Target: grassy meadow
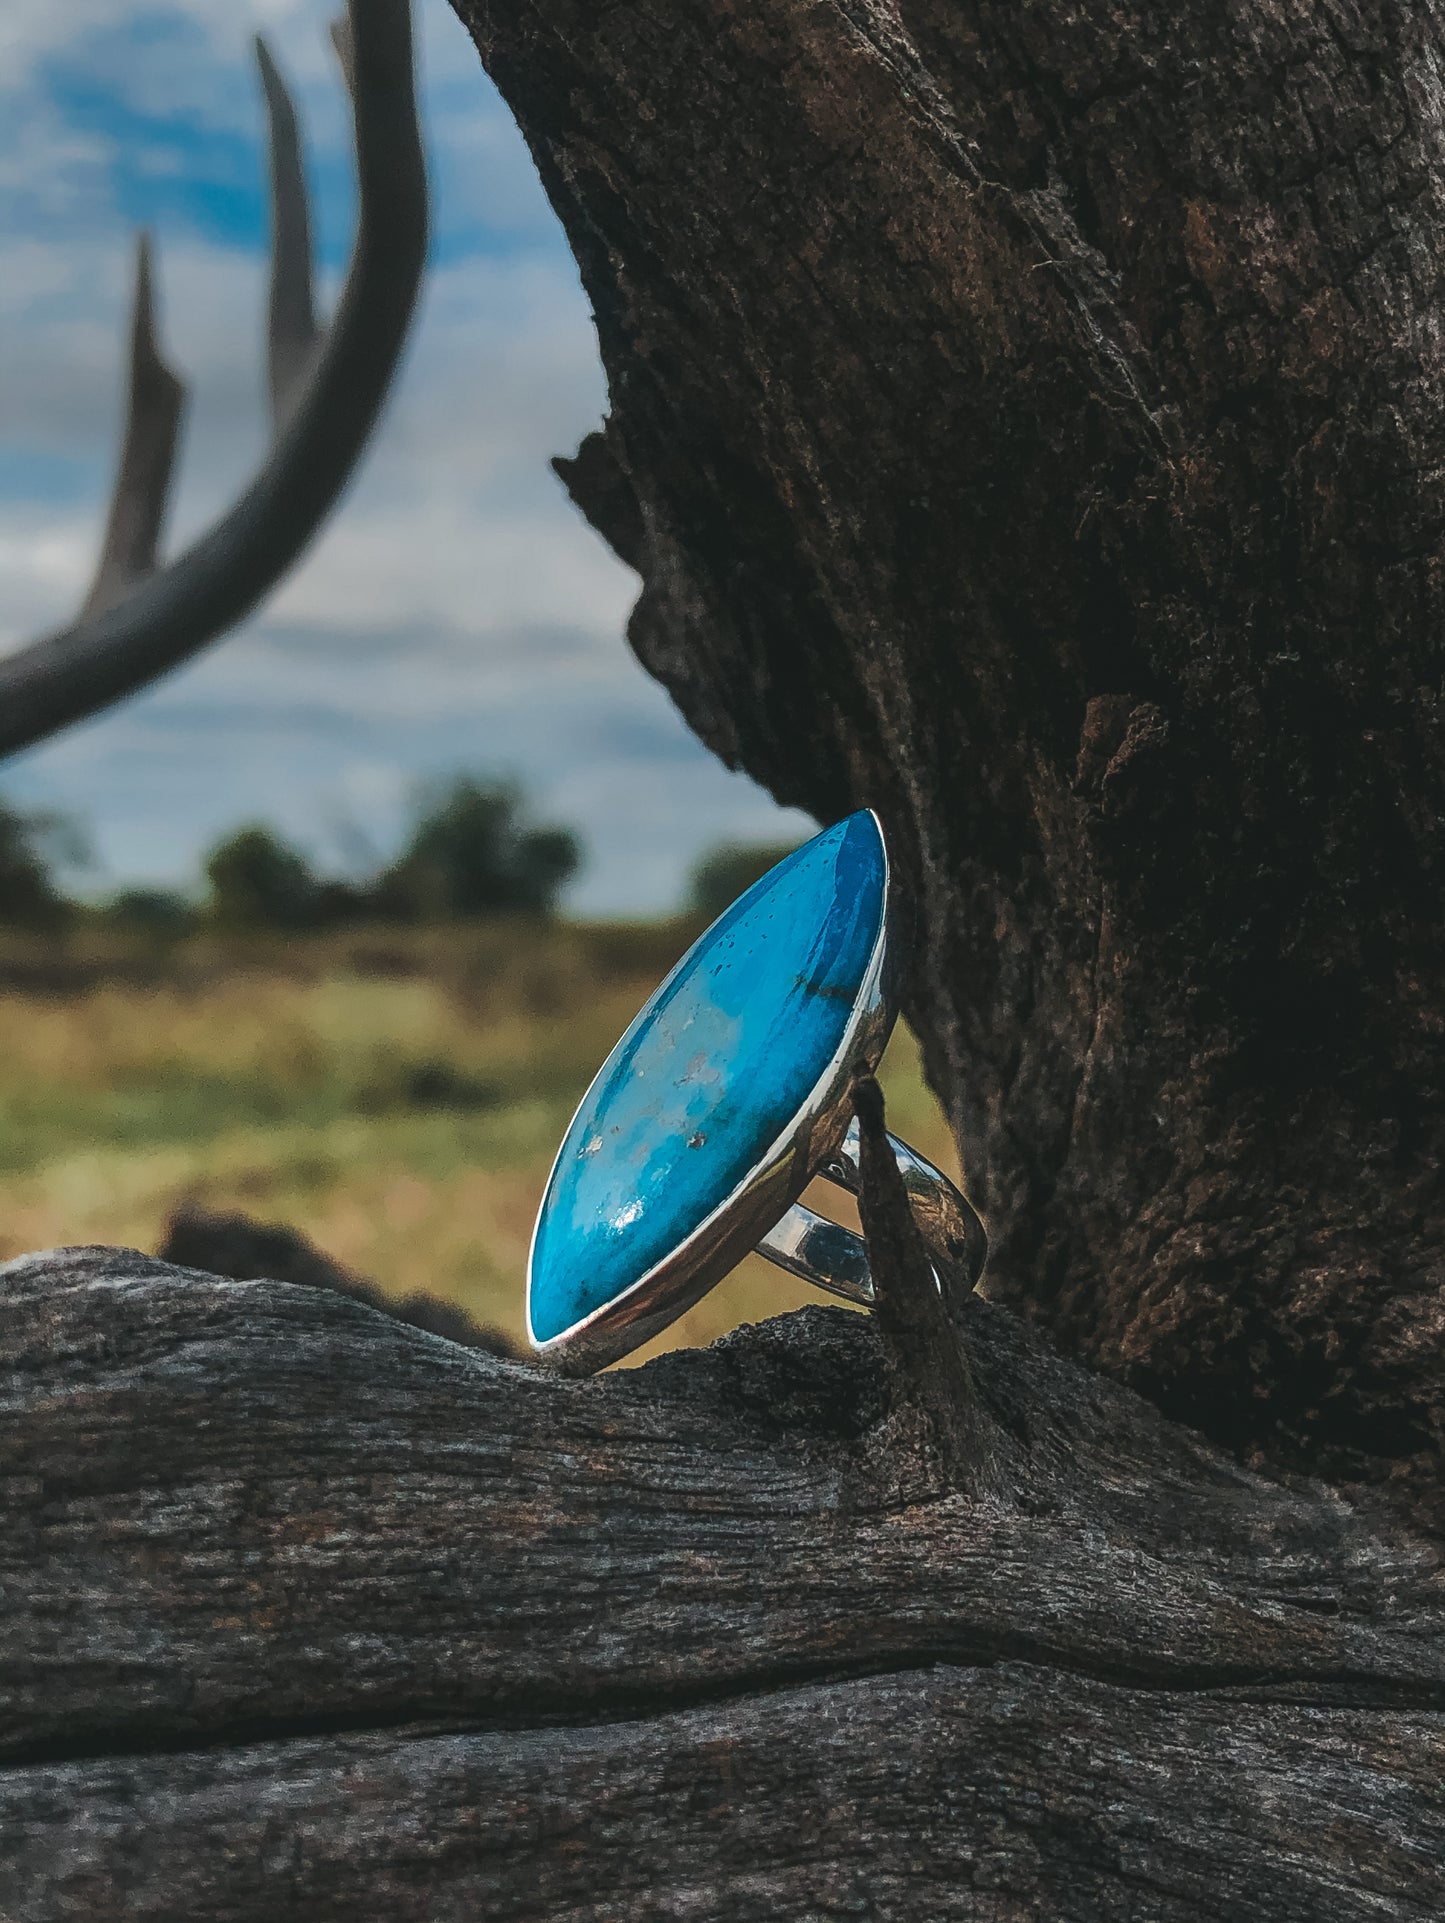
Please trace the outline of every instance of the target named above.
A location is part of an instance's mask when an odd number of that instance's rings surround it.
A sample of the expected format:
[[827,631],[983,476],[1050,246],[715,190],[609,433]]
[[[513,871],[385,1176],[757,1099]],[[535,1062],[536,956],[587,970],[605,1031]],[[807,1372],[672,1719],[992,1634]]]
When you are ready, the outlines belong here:
[[[174,944],[90,932],[0,944],[0,1259],[52,1244],[102,1242],[155,1250],[181,1202],[297,1227],[329,1255],[398,1296],[426,1289],[521,1337],[523,1274],[532,1221],[557,1143],[584,1088],[620,1032],[697,929],[680,921],[661,925],[507,925],[238,941],[196,936]],[[709,1342],[726,1329],[817,1297],[755,1256],[642,1357],[658,1348]],[[956,1166],[942,1115],[922,1081],[912,1038],[900,1030],[883,1069],[892,1127],[946,1167]],[[846,1219],[847,1200],[824,1188],[817,1204]]]

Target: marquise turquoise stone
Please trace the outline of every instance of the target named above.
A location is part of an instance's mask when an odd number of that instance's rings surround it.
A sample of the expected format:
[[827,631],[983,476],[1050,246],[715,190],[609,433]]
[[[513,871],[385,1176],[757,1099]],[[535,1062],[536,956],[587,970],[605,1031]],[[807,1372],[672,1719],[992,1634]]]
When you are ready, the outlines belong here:
[[571,1328],[644,1277],[738,1188],[802,1108],[838,1050],[877,943],[885,906],[887,863],[876,819],[863,810],[822,832],[778,863],[700,937],[632,1023],[591,1087],[563,1142],[539,1215],[529,1271],[529,1314],[534,1341],[545,1342]]

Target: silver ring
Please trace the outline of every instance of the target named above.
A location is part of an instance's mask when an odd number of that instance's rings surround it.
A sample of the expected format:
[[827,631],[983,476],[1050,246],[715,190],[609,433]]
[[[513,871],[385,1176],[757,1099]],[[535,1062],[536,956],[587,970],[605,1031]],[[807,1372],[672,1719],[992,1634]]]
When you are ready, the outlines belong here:
[[[864,1238],[795,1201],[777,1224],[757,1242],[755,1251],[787,1271],[825,1291],[865,1307],[872,1307],[875,1295]],[[887,1137],[925,1244],[940,1266],[962,1270],[971,1289],[981,1271],[988,1241],[978,1216],[947,1176],[927,1159],[890,1133]],[[814,1172],[856,1197],[860,1184],[858,1122],[851,1119],[838,1150]]]
[[[873,1290],[863,1238],[803,1207],[797,1199],[815,1174],[857,1193],[859,1147],[852,1092],[859,1075],[875,1071],[896,1020],[906,950],[904,914],[878,816],[861,810],[790,853],[701,935],[640,1012],[594,1078],[560,1145],[533,1232],[527,1279],[527,1337],[541,1360],[568,1373],[589,1373],[640,1347],[695,1304],[751,1250],[835,1295],[868,1306]],[[946,1176],[905,1144],[889,1137],[914,1214],[936,1267],[976,1282],[987,1243],[978,1216]]]

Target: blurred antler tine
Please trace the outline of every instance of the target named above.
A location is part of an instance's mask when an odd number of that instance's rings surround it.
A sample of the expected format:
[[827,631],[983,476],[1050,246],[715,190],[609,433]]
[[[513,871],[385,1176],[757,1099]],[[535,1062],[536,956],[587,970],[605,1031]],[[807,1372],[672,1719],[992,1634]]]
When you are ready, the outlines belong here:
[[257,35],[254,45],[268,114],[271,182],[272,234],[268,324],[268,367],[273,434],[279,434],[300,394],[314,358],[319,337],[314,308],[310,216],[303,171],[299,128],[294,102],[264,39]]
[[153,571],[166,508],[185,397],[185,385],[162,360],[156,336],[149,235],[141,234],[137,242],[126,424],[102,549],[93,582],[80,611],[82,620],[98,614],[118,601],[130,587]]
[[358,224],[352,259],[336,316],[284,427],[257,475],[233,507],[182,555],[133,587],[119,601],[0,660],[0,756],[14,753],[139,689],[196,653],[245,616],[302,552],[342,490],[374,426],[405,340],[425,261],[427,238],[426,180],[413,83],[411,24],[407,0],[349,0],[358,180]]

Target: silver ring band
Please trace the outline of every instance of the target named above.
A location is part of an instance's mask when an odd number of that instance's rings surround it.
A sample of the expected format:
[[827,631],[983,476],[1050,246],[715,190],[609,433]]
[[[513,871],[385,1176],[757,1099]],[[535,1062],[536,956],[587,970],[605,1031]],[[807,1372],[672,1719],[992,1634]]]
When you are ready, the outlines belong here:
[[[817,1287],[862,1306],[871,1306],[875,1299],[865,1242],[859,1234],[818,1214],[797,1202],[756,1245],[756,1251],[778,1266]],[[975,1211],[945,1174],[892,1134],[888,1136],[919,1229],[936,1265],[964,1269],[966,1290],[975,1286],[987,1248],[986,1232]],[[854,1118],[837,1150],[815,1173],[856,1196],[859,1188],[859,1125]]]

